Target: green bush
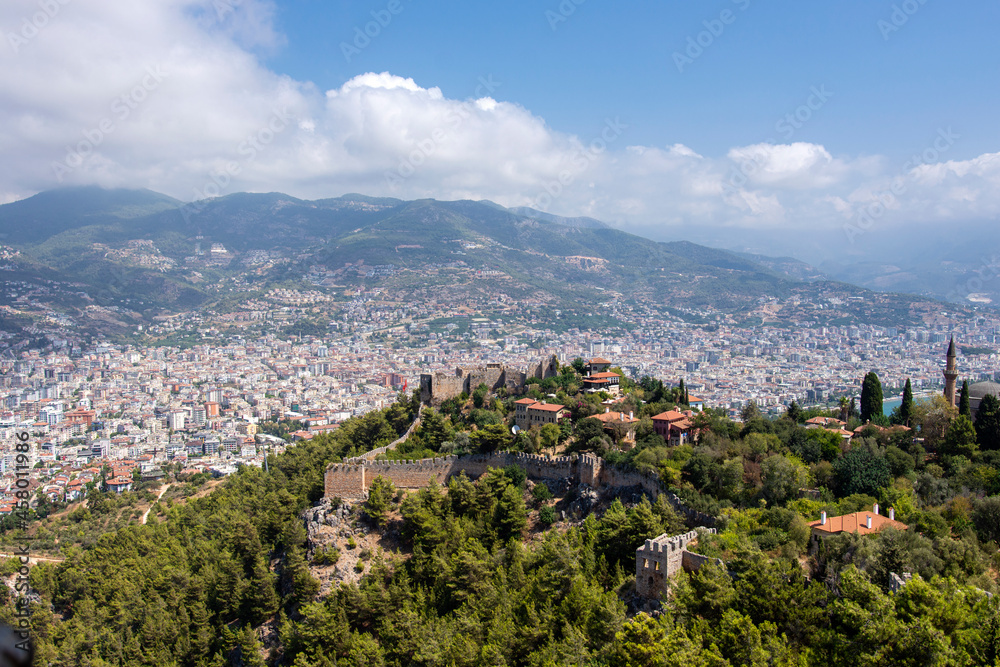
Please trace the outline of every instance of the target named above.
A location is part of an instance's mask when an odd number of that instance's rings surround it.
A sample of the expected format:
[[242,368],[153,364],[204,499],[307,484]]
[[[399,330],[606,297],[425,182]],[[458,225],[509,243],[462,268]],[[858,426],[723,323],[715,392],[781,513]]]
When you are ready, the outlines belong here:
[[314,563],[318,565],[332,565],[337,563],[340,557],[340,551],[335,547],[331,545],[317,548],[313,560]]
[[538,483],[532,488],[532,495],[535,500],[541,502],[551,499],[553,495],[546,484]]
[[546,525],[550,525],[556,521],[556,513],[553,507],[546,505],[539,510],[539,518],[542,523]]

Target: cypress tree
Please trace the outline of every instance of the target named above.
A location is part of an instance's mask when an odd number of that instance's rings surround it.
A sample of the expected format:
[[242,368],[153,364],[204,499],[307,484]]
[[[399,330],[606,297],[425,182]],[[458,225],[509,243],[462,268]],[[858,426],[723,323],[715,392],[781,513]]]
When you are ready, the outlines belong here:
[[863,380],[860,405],[860,418],[862,423],[867,423],[876,420],[877,417],[883,414],[883,394],[881,384],[877,374],[873,371],[869,371]]
[[1000,401],[993,394],[986,394],[981,401],[976,416],[974,424],[980,447],[984,450],[995,450],[1000,449]]
[[969,400],[969,389],[968,382],[966,379],[962,384],[959,401],[959,414],[966,416],[971,418],[971,412]]
[[910,378],[907,378],[904,387],[902,401],[900,405],[899,416],[903,425],[909,426],[912,418],[913,404],[913,396]]

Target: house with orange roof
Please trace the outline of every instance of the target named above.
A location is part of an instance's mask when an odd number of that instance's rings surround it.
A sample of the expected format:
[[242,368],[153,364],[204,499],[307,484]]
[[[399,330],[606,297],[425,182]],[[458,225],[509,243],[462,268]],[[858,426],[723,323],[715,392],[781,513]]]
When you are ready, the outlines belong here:
[[563,405],[549,403],[528,398],[515,401],[515,424],[522,429],[528,429],[536,425],[541,426],[548,423],[557,423],[561,420],[569,417],[570,413]]
[[611,366],[612,362],[606,359],[599,357],[595,357],[586,362],[585,369],[588,374],[600,373],[608,370]]
[[110,478],[106,482],[106,484],[108,491],[120,494],[131,490],[133,482],[131,477],[118,476]]
[[518,427],[523,429],[528,428],[527,423],[528,423],[527,410],[529,406],[534,405],[537,401],[531,398],[523,398],[514,402],[515,410],[515,422]]
[[693,434],[693,421],[694,413],[690,411],[682,412],[675,410],[669,410],[652,417],[654,432],[662,437],[670,445],[681,445],[689,441]]
[[85,490],[84,481],[78,478],[67,483],[65,490],[65,501],[68,503],[73,502],[85,495]]
[[848,532],[863,535],[873,534],[879,532],[887,527],[891,527],[897,530],[907,530],[909,526],[896,520],[894,508],[889,509],[888,516],[879,514],[879,504],[875,503],[871,511],[863,511],[839,516],[829,517],[825,511],[821,512],[820,519],[807,524],[811,530],[811,538],[814,546],[818,545],[818,541],[832,535]]
[[631,412],[627,414],[622,412],[606,409],[605,413],[597,414],[592,417],[600,421],[604,426],[605,431],[611,431],[616,428],[616,424],[624,425],[626,429],[623,440],[634,441],[635,437],[635,429],[640,420]]
[[843,429],[846,423],[838,419],[831,417],[826,417],[816,416],[805,421],[805,428],[825,428],[834,430]]
[[584,391],[590,393],[602,391],[606,392],[613,396],[620,396],[620,383],[621,377],[619,374],[610,372],[597,372],[583,378],[582,382]]

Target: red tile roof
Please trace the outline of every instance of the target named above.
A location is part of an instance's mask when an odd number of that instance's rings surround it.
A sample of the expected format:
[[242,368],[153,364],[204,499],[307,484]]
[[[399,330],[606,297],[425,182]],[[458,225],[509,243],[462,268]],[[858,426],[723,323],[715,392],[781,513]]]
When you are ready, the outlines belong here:
[[674,410],[670,410],[651,417],[653,421],[662,421],[673,422],[685,419],[685,415],[678,411]]
[[[864,535],[878,532],[887,526],[891,526],[899,530],[907,530],[908,526],[898,521],[890,519],[886,516],[868,511],[864,511],[840,516],[828,517],[826,524],[822,525],[822,519],[806,524],[817,531],[833,534],[844,532],[850,532]],[[871,518],[871,528],[867,528],[867,519]]]
[[640,421],[636,417],[631,417],[627,414],[620,412],[609,412],[594,415],[594,418],[606,423],[609,422],[613,422],[634,423]]
[[553,412],[556,412],[564,409],[564,405],[552,404],[543,404],[539,403],[531,406],[529,409],[538,410]]

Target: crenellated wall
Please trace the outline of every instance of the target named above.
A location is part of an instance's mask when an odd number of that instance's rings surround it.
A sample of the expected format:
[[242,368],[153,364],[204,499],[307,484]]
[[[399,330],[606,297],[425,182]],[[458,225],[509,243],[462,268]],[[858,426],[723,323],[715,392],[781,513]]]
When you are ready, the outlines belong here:
[[504,388],[513,393],[523,392],[528,378],[538,378],[542,379],[557,376],[558,358],[552,355],[529,367],[526,371],[507,367],[498,363],[489,363],[485,366],[466,368],[459,367],[451,374],[440,372],[422,374],[420,378],[421,401],[426,404],[440,405],[443,401],[457,396],[464,392],[471,395],[479,384],[485,384],[492,393]]
[[[712,561],[722,564],[721,560],[713,559],[687,551],[686,547],[698,538],[698,531],[694,530],[683,534],[671,536],[664,534],[649,540],[636,550],[636,589],[639,595],[649,598],[655,598],[667,591],[667,581],[681,570],[696,571],[706,562]],[[711,533],[715,533],[715,528],[702,528]]]
[[363,496],[365,487],[365,464],[337,464],[336,468],[332,466],[328,467],[324,479],[325,497],[355,498]]
[[520,453],[496,452],[495,453],[445,457],[415,461],[369,461],[359,458],[343,463],[330,465],[326,470],[325,485],[327,497],[337,496],[342,498],[362,499],[374,479],[380,475],[392,481],[394,485],[407,489],[423,488],[434,482],[443,484],[452,476],[463,472],[471,478],[477,478],[491,468],[502,468],[512,464],[522,467],[529,478],[555,480],[565,478],[578,479],[582,456],[548,458]]

